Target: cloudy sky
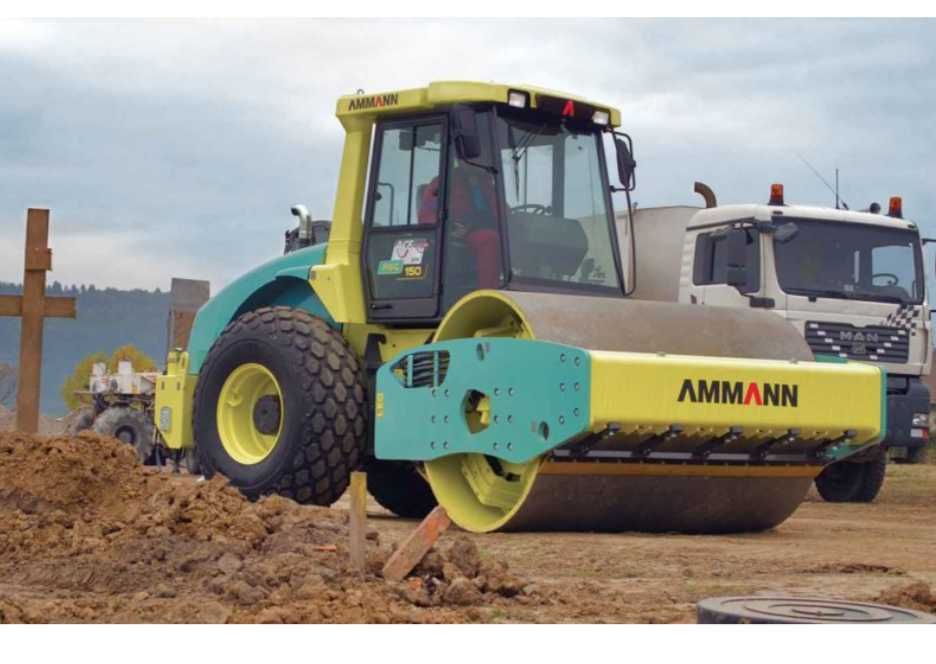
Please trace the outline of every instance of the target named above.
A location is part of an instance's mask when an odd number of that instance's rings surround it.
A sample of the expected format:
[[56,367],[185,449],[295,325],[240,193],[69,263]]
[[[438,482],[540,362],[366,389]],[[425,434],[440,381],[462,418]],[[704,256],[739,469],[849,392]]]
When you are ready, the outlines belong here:
[[360,88],[368,92],[423,85],[430,80],[465,79],[529,83],[566,90],[618,106],[637,147],[639,205],[699,203],[691,189],[696,178],[711,184],[722,202],[766,201],[770,182],[785,182],[788,202],[831,204],[833,196],[796,155],[803,154],[830,182],[840,167],[843,197],[853,209],[901,193],[907,214],[936,236],[936,22],[929,20],[409,20],[256,20],[0,21],[0,280],[21,280],[23,219],[30,205],[52,208],[56,280],[105,286],[168,288],[170,276],[211,279],[218,286],[280,250],[292,203],[305,202],[317,219],[331,216],[342,134],[334,113],[335,98]]

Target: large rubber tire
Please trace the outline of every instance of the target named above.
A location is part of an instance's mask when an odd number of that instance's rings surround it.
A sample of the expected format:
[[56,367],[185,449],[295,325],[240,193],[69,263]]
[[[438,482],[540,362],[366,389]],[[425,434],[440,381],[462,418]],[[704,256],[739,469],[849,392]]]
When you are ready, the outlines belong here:
[[886,473],[887,461],[887,457],[886,453],[882,451],[872,459],[859,465],[864,466],[864,474],[862,483],[855,497],[855,502],[863,502],[868,503],[873,502],[879,493],[883,485]]
[[827,502],[854,502],[862,488],[865,472],[864,464],[845,461],[841,461],[825,467],[815,480],[815,485],[820,496]]
[[826,467],[815,480],[817,490],[823,499],[829,502],[872,502],[877,496],[883,485],[887,463],[886,454],[880,453],[871,458],[861,462],[843,461],[832,464]]
[[99,434],[113,437],[133,447],[136,452],[138,460],[145,465],[153,462],[154,452],[154,425],[146,416],[143,411],[128,407],[110,407],[102,412],[94,421],[93,430]]
[[[340,334],[323,321],[301,310],[284,307],[260,309],[243,314],[228,325],[213,344],[202,366],[196,387],[193,415],[197,454],[201,472],[209,477],[218,472],[250,498],[275,493],[305,504],[330,505],[340,497],[347,487],[350,473],[360,463],[366,440],[366,395],[363,371],[354,353]],[[219,395],[227,379],[236,369],[248,364],[259,365],[273,377],[282,395],[278,430],[272,448],[259,461],[246,463],[236,460],[224,446],[218,426]]]
[[93,406],[83,406],[70,417],[70,420],[65,432],[68,435],[75,435],[82,431],[88,430],[93,428],[95,417],[95,411]]
[[423,518],[438,504],[428,483],[417,471],[412,463],[405,462],[373,460],[366,466],[368,491],[381,506],[399,516],[406,518]]

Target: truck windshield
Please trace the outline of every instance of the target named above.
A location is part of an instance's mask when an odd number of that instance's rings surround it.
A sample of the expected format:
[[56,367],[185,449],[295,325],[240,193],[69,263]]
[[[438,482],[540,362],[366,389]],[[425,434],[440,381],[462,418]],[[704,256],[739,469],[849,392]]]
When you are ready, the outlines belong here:
[[785,242],[773,241],[778,278],[781,288],[788,293],[812,296],[889,302],[922,303],[924,286],[918,233],[910,230],[869,225],[805,219],[785,219],[796,223],[799,232]]
[[510,281],[553,288],[558,281],[565,288],[620,292],[620,287],[608,200],[607,176],[601,152],[600,133],[593,127],[578,127],[572,124],[522,115],[515,116],[504,110],[495,119],[496,159],[500,173],[509,251]]

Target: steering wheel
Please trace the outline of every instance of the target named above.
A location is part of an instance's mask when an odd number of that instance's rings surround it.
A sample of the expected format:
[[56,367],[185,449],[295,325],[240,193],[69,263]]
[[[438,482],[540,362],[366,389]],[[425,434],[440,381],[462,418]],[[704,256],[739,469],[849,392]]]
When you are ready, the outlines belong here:
[[873,285],[873,282],[880,277],[885,277],[891,279],[890,283],[882,284],[886,287],[896,286],[899,282],[899,278],[896,274],[892,273],[883,273],[879,273],[873,274],[871,280]]
[[511,212],[525,211],[528,209],[534,214],[544,215],[548,213],[549,209],[547,206],[534,203],[529,203],[516,206],[511,208]]

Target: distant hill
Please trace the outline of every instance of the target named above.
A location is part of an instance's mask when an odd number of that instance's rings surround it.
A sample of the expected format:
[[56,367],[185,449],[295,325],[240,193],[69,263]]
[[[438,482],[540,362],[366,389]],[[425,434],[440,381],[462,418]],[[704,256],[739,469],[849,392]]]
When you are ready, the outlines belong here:
[[[60,386],[83,356],[96,351],[109,352],[121,345],[133,344],[153,358],[161,365],[165,356],[170,296],[169,292],[137,290],[98,289],[93,286],[63,286],[55,281],[47,290],[48,295],[77,297],[78,318],[74,320],[62,319],[46,319],[43,345],[43,366],[41,378],[41,411],[47,415],[60,416],[67,410],[59,395]],[[0,317],[0,361],[18,365],[20,323],[18,318]],[[20,294],[21,284],[0,282],[0,294]]]

